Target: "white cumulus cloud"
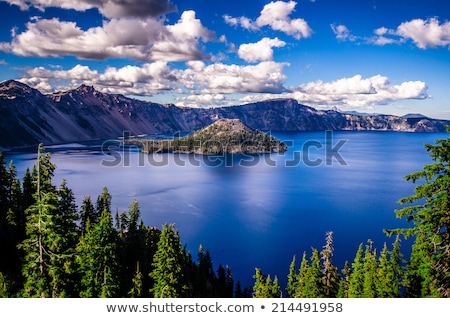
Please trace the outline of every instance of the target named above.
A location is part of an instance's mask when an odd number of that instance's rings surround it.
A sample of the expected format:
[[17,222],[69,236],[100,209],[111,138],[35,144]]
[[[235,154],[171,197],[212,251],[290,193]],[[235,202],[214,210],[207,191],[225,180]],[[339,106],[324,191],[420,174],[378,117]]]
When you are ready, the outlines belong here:
[[310,37],[312,34],[312,30],[304,19],[299,18],[295,19],[291,19],[290,16],[294,10],[294,9],[297,4],[295,1],[283,2],[285,1],[273,1],[264,6],[258,18],[254,21],[249,18],[243,16],[241,17],[232,17],[226,14],[224,17],[225,22],[233,26],[240,26],[245,29],[252,30],[258,30],[263,27],[267,26],[276,31],[280,31],[297,39],[306,38]]
[[380,27],[374,30],[373,35],[369,36],[358,36],[352,35],[348,28],[344,25],[331,25],[331,27],[336,36],[336,39],[340,41],[355,41],[382,46],[389,44],[400,44],[412,40],[417,47],[423,49],[441,47],[448,47],[450,50],[450,22],[448,21],[442,23],[436,18],[432,18],[427,20],[417,19],[401,23],[396,29],[391,29],[384,27]]
[[[360,74],[349,78],[343,78],[328,82],[318,81],[306,83],[292,89],[290,93],[279,94],[277,97],[286,98],[293,98],[303,104],[326,109],[336,106],[345,109],[356,109],[354,108],[369,109],[376,105],[385,105],[399,100],[418,99],[425,99],[429,97],[426,84],[421,81],[407,81],[396,85],[392,85],[386,76],[378,75],[367,78],[363,78]],[[275,97],[272,95],[249,95],[240,100],[243,102],[250,102],[262,100]]]
[[25,32],[14,34],[13,40],[9,43],[0,43],[0,50],[23,56],[55,57],[62,56],[74,56],[85,59],[130,58],[143,61],[177,61],[194,60],[208,58],[198,47],[199,41],[209,41],[215,37],[214,33],[203,26],[200,20],[196,18],[194,11],[184,11],[177,23],[170,25],[164,25],[159,21],[152,18],[144,19],[113,19],[103,22],[102,26],[93,27],[83,31],[75,22],[61,21],[57,18],[49,19],[39,19],[27,23]]
[[279,40],[278,38],[272,39],[266,37],[255,43],[243,44],[239,46],[238,53],[239,57],[248,62],[267,61],[273,59],[273,47],[282,47],[287,44],[283,41]]

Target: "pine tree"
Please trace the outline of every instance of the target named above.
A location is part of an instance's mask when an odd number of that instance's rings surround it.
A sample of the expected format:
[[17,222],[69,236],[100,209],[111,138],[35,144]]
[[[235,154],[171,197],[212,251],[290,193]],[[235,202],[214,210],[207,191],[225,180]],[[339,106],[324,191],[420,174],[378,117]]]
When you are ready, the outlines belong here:
[[254,287],[253,285],[254,298],[263,298],[267,297],[266,284],[266,278],[263,274],[260,268],[255,268],[255,274],[253,277],[255,280]]
[[33,180],[36,186],[35,203],[27,209],[26,239],[19,246],[24,253],[24,260],[22,268],[22,273],[25,279],[23,295],[27,297],[60,297],[66,295],[65,291],[56,287],[62,281],[58,274],[59,270],[55,265],[58,259],[64,256],[60,252],[61,233],[58,229],[60,222],[57,207],[58,200],[55,189],[52,183],[52,179],[55,167],[50,158],[50,154],[41,155],[42,151],[41,144],[38,148],[38,155],[37,162],[33,169]]
[[398,235],[393,245],[393,250],[389,252],[386,242],[384,245],[378,261],[377,282],[377,297],[384,298],[394,298],[400,296],[400,290],[402,274],[403,271],[401,265],[402,258],[401,257],[399,242],[399,237]]
[[303,254],[298,276],[297,281],[296,289],[294,295],[295,298],[302,298],[307,297],[306,284],[307,279],[308,281],[309,263],[305,251]]
[[280,298],[282,295],[281,291],[281,287],[279,283],[278,277],[276,275],[273,281],[271,292],[271,298]]
[[83,233],[86,232],[86,226],[89,222],[91,224],[96,224],[98,221],[98,216],[96,212],[90,196],[86,196],[82,201],[80,217],[80,228]]
[[49,271],[49,267],[52,262],[50,259],[58,256],[51,252],[50,247],[53,242],[56,208],[56,197],[54,193],[40,193],[37,197],[36,204],[32,205],[27,211],[28,214],[26,232],[27,237],[19,247],[24,251],[25,256],[22,269],[22,273],[25,279],[24,286],[23,296],[28,297],[49,297],[53,296],[51,292],[51,279]]
[[412,247],[411,255],[407,265],[403,283],[405,287],[405,297],[421,298],[424,297],[439,297],[439,291],[433,283],[433,276],[431,273],[432,260],[431,259],[432,251],[429,250],[429,245],[425,242],[426,240],[423,235],[418,234]]
[[339,298],[349,298],[348,294],[350,282],[350,279],[352,271],[351,266],[348,261],[346,261],[342,270],[343,278],[341,282],[337,296]]
[[320,298],[325,297],[324,290],[321,265],[320,264],[320,258],[319,253],[317,249],[313,248],[312,251],[312,255],[310,261],[310,265],[307,272],[307,277],[305,283],[303,297],[310,298]]
[[111,214],[111,196],[107,188],[108,187],[104,187],[102,193],[98,196],[96,204],[96,212],[93,216],[93,220],[91,220],[91,223],[98,223],[99,218],[103,213],[105,211]]
[[120,289],[120,268],[118,262],[118,238],[117,233],[113,227],[110,213],[105,209],[102,214],[98,223],[92,225],[88,222],[86,229],[77,247],[77,263],[81,278],[79,294],[82,297],[117,297]]
[[350,298],[363,297],[364,285],[364,273],[363,250],[363,244],[361,243],[358,248],[354,261],[352,264],[352,272],[349,280],[348,293],[348,297]]
[[332,258],[334,250],[332,232],[326,232],[326,244],[321,252],[322,261],[323,267],[322,273],[324,289],[324,296],[328,298],[336,297],[339,290],[340,282],[341,279],[339,273],[338,269],[332,262]]
[[373,243],[370,239],[366,246],[363,263],[364,263],[363,268],[364,275],[363,288],[363,297],[368,298],[373,298],[377,297],[377,287],[378,283],[377,278],[377,265],[376,252],[373,248]]
[[286,291],[287,291],[289,297],[294,297],[296,289],[297,289],[298,281],[296,266],[296,259],[295,255],[294,255],[290,265],[289,270],[287,285]]
[[[426,144],[425,147],[434,163],[424,165],[423,170],[409,174],[404,178],[408,181],[416,182],[418,180],[424,180],[424,182],[415,187],[415,194],[404,198],[400,199],[399,204],[408,204],[408,206],[395,211],[398,218],[406,218],[406,220],[414,222],[412,227],[386,231],[389,234],[402,234],[406,237],[415,236],[416,240],[421,239],[420,246],[431,255],[424,255],[430,263],[430,273],[433,286],[429,287],[431,289],[438,289],[442,296],[450,297],[450,138],[440,140],[438,139],[434,145]],[[446,131],[450,132],[450,126],[448,126]],[[417,203],[412,206],[411,203]]]
[[137,263],[137,267],[136,272],[132,280],[132,287],[128,293],[129,296],[133,298],[142,297],[143,293],[143,275],[141,271],[140,270],[139,263]]
[[176,298],[186,296],[187,290],[186,278],[184,274],[185,256],[182,249],[178,231],[175,231],[173,224],[164,224],[153,260],[153,270],[150,274],[154,281],[154,285],[151,289],[151,291],[156,298]]

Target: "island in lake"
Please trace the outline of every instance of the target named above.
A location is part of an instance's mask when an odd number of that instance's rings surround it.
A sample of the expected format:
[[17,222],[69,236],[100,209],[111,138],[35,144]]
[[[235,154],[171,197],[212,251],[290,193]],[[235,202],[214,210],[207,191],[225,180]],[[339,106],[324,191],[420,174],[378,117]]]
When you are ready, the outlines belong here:
[[249,127],[244,124],[238,119],[221,119],[202,129],[185,136],[172,139],[133,139],[123,140],[127,144],[136,144],[142,146],[142,151],[146,153],[191,153],[207,155],[232,154],[254,154],[280,152],[285,152],[287,149],[287,145],[269,134],[263,132]]

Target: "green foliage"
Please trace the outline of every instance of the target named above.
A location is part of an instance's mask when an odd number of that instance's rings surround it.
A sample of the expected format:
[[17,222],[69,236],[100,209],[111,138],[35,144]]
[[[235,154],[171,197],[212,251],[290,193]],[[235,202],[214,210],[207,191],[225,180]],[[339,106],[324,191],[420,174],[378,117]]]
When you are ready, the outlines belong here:
[[252,277],[255,279],[255,283],[253,287],[253,298],[277,298],[281,297],[281,288],[278,281],[278,278],[275,276],[273,283],[270,275],[265,276],[259,268],[255,268],[255,275]]
[[363,251],[363,244],[361,243],[358,248],[356,254],[354,261],[352,264],[352,272],[350,276],[348,290],[348,297],[351,298],[363,297],[364,293],[364,274]]
[[[416,259],[421,258],[429,267],[430,283],[434,286],[426,287],[431,290],[438,289],[441,295],[450,297],[450,138],[435,141],[434,145],[426,144],[425,147],[434,163],[424,165],[423,170],[409,174],[404,178],[408,181],[416,182],[422,180],[423,182],[415,187],[415,193],[407,197],[400,199],[399,204],[408,204],[403,208],[395,211],[398,218],[404,218],[413,223],[412,227],[390,230],[386,232],[390,235],[395,234],[402,234],[406,237],[415,236],[417,243],[423,251],[426,251],[426,255],[413,255]],[[417,280],[426,273],[417,273],[413,275]],[[425,268],[419,269],[415,263],[416,270],[421,271]],[[421,253],[416,248],[415,253]],[[446,128],[450,133],[450,127]]]
[[174,298],[186,296],[187,288],[186,279],[184,273],[185,260],[178,231],[176,231],[173,224],[164,224],[153,260],[153,270],[150,275],[154,281],[154,285],[151,291],[156,298]]
[[105,208],[98,223],[92,225],[88,223],[86,233],[83,234],[77,247],[77,263],[81,278],[79,293],[79,297],[117,297],[120,286],[120,273],[118,259],[118,237],[117,233],[113,227],[111,216]]
[[278,152],[284,152],[287,148],[284,143],[269,135],[263,132],[247,127],[237,120],[222,119],[205,128],[183,137],[177,137],[172,140],[148,140],[144,142],[141,140],[128,140],[127,143],[143,144],[143,151],[148,153],[157,152],[182,152],[206,154],[212,155],[228,153],[244,153],[248,154]]
[[332,232],[326,232],[326,244],[321,252],[322,262],[323,267],[322,272],[324,292],[324,296],[328,298],[335,297],[337,296],[339,290],[341,279],[338,268],[332,263],[332,258],[334,251]]
[[0,298],[7,298],[9,297],[10,287],[9,281],[7,277],[1,272],[0,273]]

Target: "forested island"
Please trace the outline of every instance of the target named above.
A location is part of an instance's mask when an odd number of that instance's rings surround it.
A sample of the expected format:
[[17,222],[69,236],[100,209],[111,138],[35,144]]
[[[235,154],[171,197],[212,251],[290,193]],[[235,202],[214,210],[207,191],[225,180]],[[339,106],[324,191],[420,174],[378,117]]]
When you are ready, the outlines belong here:
[[[397,237],[391,248],[385,244],[381,252],[374,249],[372,240],[360,244],[352,261],[348,261],[341,270],[331,261],[334,253],[332,231],[326,233],[324,246],[320,251],[315,248],[303,254],[299,265],[295,255],[289,267],[287,286],[280,286],[277,275],[264,274],[260,268],[255,269],[254,286],[243,286],[233,277],[231,269],[224,264],[214,269],[210,253],[200,245],[196,256],[184,248],[180,236],[173,224],[164,224],[161,229],[144,224],[140,218],[140,208],[137,201],[133,201],[127,211],[111,211],[111,197],[106,186],[96,200],[87,195],[80,208],[76,206],[72,190],[68,188],[65,179],[58,187],[53,184],[55,166],[51,160],[51,155],[39,147],[37,160],[32,170],[27,169],[23,179],[19,179],[13,162],[6,164],[0,153],[0,286],[0,296],[5,297],[223,297],[362,297],[450,297],[450,194],[450,137],[425,146],[434,163],[425,165],[423,170],[405,176],[406,181],[425,180],[416,187],[414,194],[399,201],[407,206],[396,211],[397,217],[404,218],[411,222],[412,227],[386,230],[387,235]],[[400,236],[414,239],[410,258],[406,260],[400,252]]]
[[245,125],[238,119],[221,119],[208,126],[183,137],[178,136],[173,139],[133,139],[123,140],[127,144],[133,144],[142,146],[142,151],[146,153],[191,153],[207,155],[230,154],[242,153],[245,154],[253,154],[279,152],[285,152],[287,149],[287,145],[266,133],[249,127]]

